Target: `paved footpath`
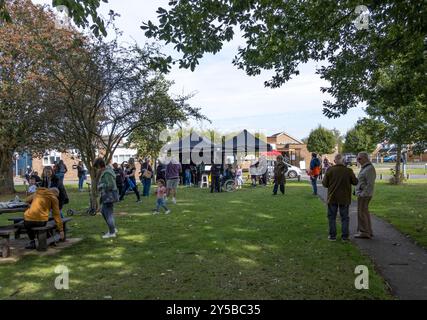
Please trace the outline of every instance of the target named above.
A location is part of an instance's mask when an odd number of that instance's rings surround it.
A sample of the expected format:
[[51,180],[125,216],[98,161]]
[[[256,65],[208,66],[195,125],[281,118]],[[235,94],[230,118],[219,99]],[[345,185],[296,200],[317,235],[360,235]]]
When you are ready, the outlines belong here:
[[[357,239],[352,236],[351,241],[355,243],[364,254],[370,257],[383,277],[391,288],[392,293],[396,298],[405,300],[414,299],[427,299],[427,250],[418,246],[398,231],[390,224],[372,215],[372,225],[374,236],[372,240],[361,239]],[[357,232],[357,203],[354,201],[350,207],[350,234],[353,235]],[[326,200],[326,194],[327,190],[319,185],[318,190],[319,197],[324,201]],[[339,223],[339,218],[336,222]]]

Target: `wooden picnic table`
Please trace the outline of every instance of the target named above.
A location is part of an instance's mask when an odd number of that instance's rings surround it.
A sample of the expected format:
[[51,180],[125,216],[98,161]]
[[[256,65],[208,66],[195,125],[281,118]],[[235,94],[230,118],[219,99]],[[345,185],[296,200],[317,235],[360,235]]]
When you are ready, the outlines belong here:
[[28,209],[28,205],[27,207],[11,208],[6,208],[8,209],[4,208],[0,209],[0,215],[6,213],[15,213],[26,212],[24,211]]

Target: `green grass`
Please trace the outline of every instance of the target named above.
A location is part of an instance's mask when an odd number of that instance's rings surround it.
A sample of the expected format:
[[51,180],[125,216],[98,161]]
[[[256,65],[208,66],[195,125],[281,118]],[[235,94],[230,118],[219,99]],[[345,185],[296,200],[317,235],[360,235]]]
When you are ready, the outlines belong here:
[[391,185],[384,181],[377,181],[375,193],[369,210],[376,215],[385,219],[398,228],[402,232],[408,235],[418,243],[427,248],[427,179],[421,179],[419,180],[408,180],[402,185]]
[[[387,299],[391,298],[381,277],[376,273],[370,260],[362,255],[354,245],[338,241],[334,243],[327,241],[327,224],[325,207],[318,198],[311,196],[309,183],[290,182],[287,186],[287,196],[271,197],[271,188],[244,189],[233,193],[212,194],[200,189],[179,189],[178,205],[170,205],[172,212],[169,216],[163,215],[153,216],[154,196],[140,205],[135,204],[135,195],[128,195],[124,202],[116,206],[115,213],[128,213],[115,217],[120,234],[116,240],[101,240],[101,233],[106,231],[106,226],[101,217],[76,216],[71,224],[73,237],[83,237],[82,242],[54,256],[28,256],[16,263],[0,265],[0,299],[103,299],[107,296],[117,299]],[[70,269],[70,290],[54,290],[55,266],[63,264]],[[370,290],[356,290],[354,286],[355,275],[354,270],[357,265],[367,265],[370,271]],[[69,191],[71,202],[68,207],[83,208],[87,205],[87,195]],[[2,215],[0,224],[4,223],[8,216]]]
[[[391,175],[391,170],[389,169],[395,169],[395,165],[393,164],[385,164],[379,165],[375,164],[375,167],[377,174],[390,175]],[[412,175],[426,175],[426,179],[427,177],[427,171],[423,168],[408,168],[406,171],[407,174]],[[356,175],[360,171],[359,167],[352,166],[354,167],[351,167],[355,173]]]

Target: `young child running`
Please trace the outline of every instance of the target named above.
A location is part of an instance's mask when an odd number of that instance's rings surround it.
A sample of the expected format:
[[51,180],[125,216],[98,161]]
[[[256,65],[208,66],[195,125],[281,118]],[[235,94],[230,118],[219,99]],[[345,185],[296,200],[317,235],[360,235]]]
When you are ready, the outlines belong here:
[[169,214],[170,212],[170,210],[166,207],[166,203],[165,199],[167,190],[166,191],[165,183],[163,179],[159,179],[158,181],[157,179],[157,188],[156,193],[157,197],[156,208],[153,214],[159,214],[159,211],[162,206],[165,210],[165,214]]

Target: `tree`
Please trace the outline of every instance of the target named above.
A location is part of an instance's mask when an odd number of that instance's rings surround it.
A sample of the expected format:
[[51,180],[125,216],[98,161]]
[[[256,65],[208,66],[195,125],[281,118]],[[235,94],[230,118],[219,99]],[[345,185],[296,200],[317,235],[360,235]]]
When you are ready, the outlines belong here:
[[425,95],[413,96],[410,87],[422,85],[427,86],[427,66],[422,74],[411,76],[406,73],[407,67],[406,60],[396,60],[393,64],[386,68],[382,68],[376,75],[378,84],[373,91],[373,95],[368,101],[368,106],[366,110],[368,117],[359,121],[376,141],[385,141],[396,144],[397,148],[396,168],[395,172],[394,181],[397,185],[401,182],[402,178],[400,170],[402,147],[406,144],[418,143],[427,141],[427,104]]
[[427,152],[427,141],[421,141],[416,143],[412,146],[411,150],[414,155],[420,155],[426,152]]
[[[148,45],[143,48],[136,46],[124,47],[118,44],[118,40],[106,41],[102,39],[81,37],[60,50],[46,45],[47,57],[45,66],[56,81],[51,85],[55,90],[55,103],[61,106],[57,120],[50,128],[55,134],[60,143],[79,150],[81,157],[87,167],[93,182],[91,186],[91,196],[95,204],[97,193],[97,173],[92,163],[100,155],[109,164],[117,147],[136,130],[147,132],[154,131],[162,125],[169,126],[191,117],[202,118],[199,109],[191,107],[188,103],[189,96],[171,98],[168,94],[170,83],[161,75],[153,72],[151,65],[151,58],[159,53],[155,46]],[[51,67],[51,61],[55,61],[55,67]]]
[[[106,36],[107,34],[105,23],[103,19],[98,15],[97,11],[100,5],[101,0],[52,0],[52,7],[58,7],[62,6],[67,8],[67,13],[73,20],[78,27],[90,27],[90,28],[96,36],[102,35]],[[0,0],[0,22],[15,22],[13,15],[10,14],[10,9],[7,0]],[[92,24],[89,22],[88,17],[91,17]],[[102,2],[107,3],[109,0],[102,0]],[[113,12],[109,13],[113,15]]]
[[0,26],[0,163],[0,193],[14,193],[13,170],[13,152],[27,151],[31,153],[40,153],[53,145],[55,138],[49,128],[49,123],[54,120],[54,114],[47,106],[56,100],[47,100],[47,96],[54,97],[52,85],[53,79],[43,65],[46,55],[42,43],[47,44],[56,49],[72,41],[71,33],[62,31],[52,32],[55,28],[55,16],[28,1],[8,1],[9,12],[15,23],[6,23]]
[[[301,1],[295,0],[251,1],[215,0],[211,1],[195,0],[169,1],[170,9],[158,8],[158,24],[148,21],[141,26],[146,36],[151,37],[173,44],[182,55],[178,61],[181,67],[194,69],[205,53],[218,53],[222,48],[224,42],[231,41],[238,33],[247,43],[240,47],[232,63],[240,69],[244,69],[249,76],[259,75],[262,70],[274,70],[275,74],[265,85],[273,88],[281,86],[293,76],[299,73],[298,66],[310,60],[326,61],[325,65],[317,70],[321,77],[329,81],[331,86],[321,90],[329,93],[335,101],[324,101],[324,113],[329,117],[336,117],[347,112],[349,108],[356,107],[362,101],[368,100],[376,83],[373,73],[383,67],[387,66],[399,56],[405,56],[408,75],[413,76],[419,73],[427,63],[422,53],[427,49],[427,32],[426,13],[427,7],[423,1],[364,1],[365,6],[361,8],[360,1]],[[426,92],[427,88],[418,85],[410,88],[409,94],[416,96]]]
[[343,145],[343,152],[356,154],[364,151],[370,153],[375,150],[376,144],[372,137],[364,130],[363,126],[356,126],[347,132],[345,137],[345,141]]
[[343,141],[343,137],[338,129],[334,128],[333,130],[332,128],[332,132],[334,136],[336,141],[337,151],[338,153],[342,153],[343,151],[343,146],[344,142]]
[[320,154],[320,155],[333,153],[336,146],[336,139],[332,131],[325,128],[319,125],[319,127],[311,131],[307,141],[307,148],[309,152],[316,152]]

